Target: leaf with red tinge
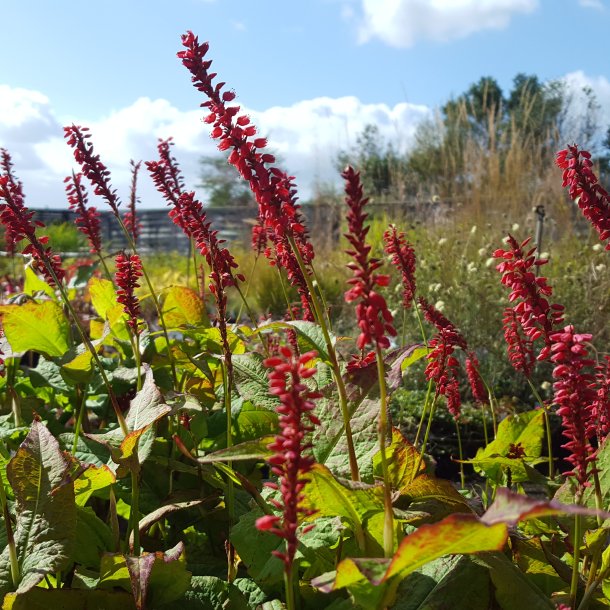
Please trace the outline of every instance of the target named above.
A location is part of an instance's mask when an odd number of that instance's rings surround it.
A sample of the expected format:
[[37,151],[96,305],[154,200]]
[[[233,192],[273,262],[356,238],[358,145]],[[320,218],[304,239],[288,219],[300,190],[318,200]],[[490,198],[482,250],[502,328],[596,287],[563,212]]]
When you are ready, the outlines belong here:
[[545,517],[562,514],[576,514],[594,516],[598,514],[604,518],[610,518],[610,513],[595,510],[580,506],[563,504],[553,500],[536,500],[529,497],[511,492],[505,488],[498,488],[494,501],[485,514],[481,517],[481,521],[489,525],[500,523],[505,523],[513,525],[522,520]]

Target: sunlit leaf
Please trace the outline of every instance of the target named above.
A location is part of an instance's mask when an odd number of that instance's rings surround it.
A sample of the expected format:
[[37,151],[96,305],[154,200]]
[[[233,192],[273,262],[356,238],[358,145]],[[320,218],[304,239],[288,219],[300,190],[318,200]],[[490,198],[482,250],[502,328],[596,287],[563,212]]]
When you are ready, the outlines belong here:
[[44,293],[52,299],[57,301],[57,297],[53,288],[46,282],[33,270],[31,264],[26,264],[24,270],[24,282],[23,293],[33,296],[37,293]]
[[0,312],[4,332],[13,350],[17,352],[32,350],[50,357],[61,357],[70,347],[70,329],[62,308],[54,301],[37,302],[29,301],[21,305],[0,305]]
[[136,610],[131,593],[95,590],[65,589],[51,589],[35,588],[23,594],[16,594],[10,593],[6,595],[2,610],[89,610],[96,608],[107,610]]
[[209,320],[206,309],[205,304],[195,290],[184,286],[171,286],[167,292],[163,304],[162,311],[166,325],[170,328],[177,328],[183,326],[209,326]]
[[[28,435],[8,465],[7,475],[16,498],[16,527],[15,536],[21,576],[17,589],[18,594],[24,592],[37,585],[46,575],[65,568],[70,559],[70,555],[76,532],[76,511],[73,485],[68,476],[69,465],[54,438],[42,423],[34,421]],[[8,548],[5,548],[0,558],[0,596],[11,590],[11,575]]]

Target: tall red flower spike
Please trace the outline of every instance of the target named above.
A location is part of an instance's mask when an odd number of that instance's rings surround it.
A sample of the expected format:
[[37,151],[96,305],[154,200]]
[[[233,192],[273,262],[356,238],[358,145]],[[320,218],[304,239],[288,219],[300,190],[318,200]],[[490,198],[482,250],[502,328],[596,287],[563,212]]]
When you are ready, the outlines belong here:
[[117,286],[117,301],[123,305],[123,309],[128,318],[127,323],[134,333],[138,334],[138,319],[141,315],[141,310],[138,298],[135,295],[135,289],[140,286],[138,279],[143,276],[141,260],[137,254],[127,255],[124,253],[119,253],[115,260],[116,265],[115,278],[115,282]]
[[557,412],[562,419],[563,433],[569,440],[562,446],[570,452],[566,459],[575,467],[567,474],[575,476],[582,487],[585,485],[592,472],[590,464],[595,460],[595,452],[590,441],[596,432],[594,405],[596,394],[592,387],[594,377],[592,373],[587,373],[586,369],[593,366],[594,362],[588,356],[586,345],[593,337],[589,334],[579,334],[574,331],[574,327],[570,325],[565,327],[561,332],[556,332],[551,335],[551,360],[555,365],[553,372],[554,403],[558,406]]
[[22,183],[16,179],[12,171],[12,163],[10,155],[5,149],[0,149],[0,199],[5,202],[0,204],[0,220],[7,230],[8,234],[15,244],[25,239],[28,243],[21,252],[25,255],[30,255],[33,260],[33,265],[38,272],[42,274],[50,285],[55,286],[56,280],[61,282],[65,276],[60,257],[54,254],[47,245],[49,237],[36,235],[36,229],[46,226],[41,222],[33,220],[34,212],[25,207],[25,198],[22,187]]
[[425,319],[436,327],[438,332],[429,342],[428,346],[431,350],[427,357],[428,364],[425,370],[426,379],[434,381],[436,388],[436,394],[445,396],[449,412],[457,419],[461,412],[461,402],[458,379],[459,363],[453,354],[456,348],[467,351],[467,344],[464,338],[454,325],[439,311],[422,297],[419,297],[419,303],[423,310]]
[[83,173],[74,173],[64,179],[66,193],[70,210],[74,211],[76,215],[75,223],[78,228],[88,239],[91,253],[101,255],[101,251],[102,247],[100,229],[101,229],[100,214],[94,206],[88,206],[88,195],[82,183]]
[[524,336],[516,314],[513,308],[509,307],[504,309],[503,325],[504,335],[507,346],[509,360],[513,367],[517,371],[521,371],[526,377],[530,378],[536,361],[533,349],[533,342],[529,337]]
[[284,562],[287,572],[291,570],[298,543],[297,530],[301,518],[311,516],[313,512],[302,507],[302,490],[307,481],[306,475],[310,471],[314,461],[308,452],[312,445],[305,440],[307,435],[320,421],[312,412],[315,407],[314,399],[321,397],[319,393],[310,391],[303,381],[315,374],[316,368],[306,366],[316,356],[316,352],[307,352],[299,357],[293,354],[290,347],[280,347],[278,355],[266,359],[264,363],[269,369],[269,392],[278,397],[281,403],[277,410],[280,414],[279,423],[280,430],[274,441],[269,447],[275,454],[268,460],[272,466],[272,472],[279,477],[279,486],[273,483],[267,484],[270,488],[278,489],[282,500],[271,500],[272,504],[282,512],[282,516],[267,515],[258,519],[255,526],[260,530],[268,531],[286,540],[286,552],[272,552]]
[[267,139],[257,136],[257,130],[247,115],[239,114],[241,107],[229,104],[237,97],[233,91],[223,91],[224,83],[213,83],[216,74],[210,71],[212,61],[205,58],[209,49],[209,43],[199,43],[198,38],[190,31],[181,37],[184,49],[177,54],[191,74],[193,85],[209,99],[201,105],[209,111],[204,121],[212,126],[211,136],[218,141],[218,150],[229,151],[228,161],[249,184],[258,204],[260,220],[275,247],[274,254],[281,266],[286,270],[289,282],[297,289],[302,303],[304,319],[312,320],[313,316],[307,284],[290,243],[293,239],[305,266],[310,265],[314,255],[297,198],[293,178],[274,166],[275,158],[272,154],[263,152],[267,145]]
[[400,271],[403,289],[402,294],[402,304],[405,309],[409,309],[412,305],[416,290],[416,280],[415,276],[416,258],[414,247],[407,240],[403,232],[399,233],[395,225],[390,225],[389,229],[384,233],[385,253],[391,255],[391,263]]
[[479,372],[479,367],[480,367],[478,359],[474,352],[469,352],[468,356],[465,363],[466,374],[471,388],[472,395],[475,401],[481,404],[489,404],[489,396]]
[[552,296],[552,289],[548,284],[546,278],[542,276],[536,277],[534,268],[545,264],[548,260],[535,258],[535,248],[523,251],[530,241],[530,238],[520,244],[509,234],[507,241],[509,249],[505,250],[499,249],[494,252],[494,257],[504,259],[496,268],[502,275],[502,283],[511,289],[509,296],[509,302],[518,302],[513,308],[516,319],[520,325],[526,337],[532,342],[539,338],[544,339],[545,345],[536,359],[545,360],[550,356],[551,335],[563,321],[563,306],[558,304],[550,304],[546,297]]
[[348,233],[345,235],[353,248],[346,252],[354,260],[347,265],[355,275],[347,282],[352,286],[345,294],[345,301],[349,303],[357,300],[356,313],[360,334],[357,340],[357,347],[362,350],[369,345],[387,348],[391,345],[388,336],[396,336],[396,331],[393,326],[393,317],[383,296],[376,291],[377,286],[388,286],[390,276],[376,273],[381,266],[381,261],[370,256],[371,246],[365,242],[370,227],[364,225],[367,215],[364,211],[368,199],[364,197],[359,174],[350,166],[341,174],[345,181],[346,203],[348,207]]
[[130,164],[132,173],[132,177],[130,191],[129,210],[123,215],[123,222],[127,231],[131,236],[135,244],[137,244],[141,229],[141,224],[137,218],[136,207],[139,202],[139,198],[137,196],[137,185],[138,173],[141,166],[141,161],[136,163],[131,159]]
[[570,197],[577,203],[583,214],[596,229],[602,242],[606,242],[606,250],[610,249],[610,197],[607,191],[599,185],[598,178],[592,170],[591,154],[584,150],[579,150],[577,145],[571,145],[557,154],[556,163],[563,171],[563,186],[568,187]]
[[90,138],[89,128],[73,125],[64,128],[64,136],[69,146],[73,149],[75,160],[81,167],[81,171],[94,187],[94,194],[103,198],[110,207],[116,217],[120,216],[119,210],[120,200],[110,182],[110,172],[100,159],[100,155],[95,153]]
[[602,364],[596,366],[595,380],[591,387],[596,393],[596,397],[593,403],[594,418],[596,423],[596,433],[598,440],[598,445],[601,445],[610,432],[610,356],[605,356]]

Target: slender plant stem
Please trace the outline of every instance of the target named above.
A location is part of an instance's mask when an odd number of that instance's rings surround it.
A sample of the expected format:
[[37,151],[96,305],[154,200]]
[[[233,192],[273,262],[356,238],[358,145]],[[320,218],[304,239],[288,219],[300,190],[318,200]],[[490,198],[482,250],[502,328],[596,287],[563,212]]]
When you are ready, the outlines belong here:
[[[226,415],[227,440],[226,445],[228,449],[233,446],[232,427],[232,404],[231,400],[232,382],[226,363],[222,363],[222,368],[224,399]],[[235,521],[235,496],[234,483],[231,477],[227,477],[227,490],[225,498],[229,521],[229,530]],[[229,539],[227,539],[228,544],[227,547],[228,551],[227,555],[228,565],[228,581],[232,583],[236,576],[234,560],[234,549]],[[232,469],[232,461],[227,461],[227,467]]]
[[423,407],[414,442],[414,446],[417,446],[425,418],[433,384],[433,380],[429,380]]
[[457,436],[459,457],[460,477],[461,489],[465,489],[465,479],[463,459],[464,459],[462,442],[460,428],[458,419],[454,419],[455,423]]
[[77,418],[74,431],[74,438],[72,450],[72,455],[75,455],[77,448],[85,410],[86,410],[86,402],[87,394],[86,387],[81,389],[81,386],[77,384],[76,389],[79,406]]
[[[574,545],[573,564],[572,575],[570,587],[570,593],[571,607],[576,608],[578,590],[579,574],[580,553],[581,533],[581,516],[577,514],[574,517],[573,547]],[[580,505],[580,496],[576,503]]]
[[[240,289],[239,293],[241,297],[241,301],[237,316],[237,323],[240,320],[242,315],[244,306],[248,307],[247,299],[250,289],[250,287],[254,279],[254,276],[259,258],[259,255],[256,255],[249,274],[245,292],[244,294]],[[252,318],[249,313],[249,317]]]
[[414,472],[419,472],[419,471],[427,445],[432,423],[436,408],[438,397],[438,393],[436,393],[433,400],[432,404],[430,408],[430,412],[426,429],[422,445],[419,451],[419,456],[417,464]]
[[314,314],[323,333],[326,345],[334,380],[336,384],[339,395],[341,412],[344,426],[347,447],[350,466],[351,477],[353,481],[359,481],[360,477],[351,428],[346,389],[341,373],[333,343],[332,343],[326,322],[310,277],[298,248],[293,237],[289,237],[290,244],[302,274],[306,282],[310,292],[311,302],[314,310]]
[[388,427],[387,412],[388,408],[387,399],[387,388],[385,378],[385,366],[381,349],[377,344],[376,353],[380,399],[380,407],[378,423],[378,440],[380,449],[382,472],[384,488],[384,528],[383,532],[384,548],[384,554],[386,558],[392,557],[394,552],[394,523],[390,481],[389,474],[388,461],[386,453],[386,440],[389,432]]
[[[133,535],[133,554],[139,557],[141,549],[140,547],[139,524],[139,464],[131,468],[131,477],[132,489],[130,515],[131,527]],[[129,540],[129,533],[126,539]]]
[[13,530],[4,484],[4,475],[0,479],[0,500],[7,538],[7,544],[9,553],[10,569],[13,588],[17,588],[21,579],[20,570]]
[[113,278],[111,273],[104,258],[101,253],[102,252],[98,252],[98,257],[102,266],[104,270],[104,272],[108,280],[114,284]]
[[286,600],[286,610],[296,610],[295,595],[293,577],[292,571],[292,567],[286,568],[284,572],[284,577]]
[[550,423],[550,418],[547,406],[540,396],[538,392],[529,377],[526,377],[529,385],[533,393],[535,398],[541,406],[543,410],[547,441],[548,461],[549,478],[554,479],[554,470],[552,446],[552,439]]

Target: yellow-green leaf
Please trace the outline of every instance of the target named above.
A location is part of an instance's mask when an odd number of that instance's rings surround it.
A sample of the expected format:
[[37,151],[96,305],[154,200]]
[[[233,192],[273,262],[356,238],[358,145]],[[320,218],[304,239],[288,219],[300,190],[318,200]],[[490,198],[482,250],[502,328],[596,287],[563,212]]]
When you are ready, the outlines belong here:
[[172,286],[167,293],[164,301],[162,310],[165,322],[168,327],[179,327],[187,325],[192,326],[209,326],[209,320],[206,309],[205,304],[195,290],[184,286]]
[[92,304],[99,316],[103,319],[107,318],[108,311],[117,305],[115,288],[112,282],[108,280],[100,278],[92,278],[89,282],[89,292]]
[[[386,448],[386,456],[388,464],[388,471],[390,484],[393,489],[400,489],[405,487],[411,483],[416,477],[419,474],[425,470],[425,464],[420,458],[420,454],[415,448],[401,433],[399,429],[393,427],[392,432],[392,441],[389,447]],[[373,468],[375,476],[382,478],[381,457],[380,451],[373,458]]]
[[99,466],[90,465],[75,481],[74,486],[77,506],[84,506],[93,493],[107,487],[116,482],[116,476],[107,465]]
[[60,306],[53,301],[34,302],[30,301],[20,305],[6,305],[0,306],[0,311],[4,332],[14,352],[19,352],[32,350],[50,357],[60,357],[70,348],[69,325]]
[[23,293],[33,296],[37,293],[43,292],[42,293],[46,294],[54,300],[58,300],[57,299],[54,289],[50,285],[37,275],[37,274],[29,264],[25,266],[24,279],[24,284]]

